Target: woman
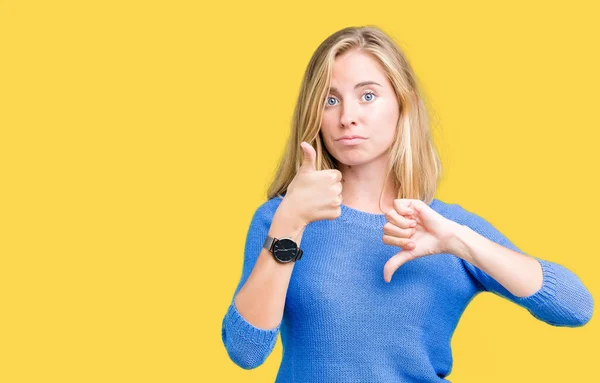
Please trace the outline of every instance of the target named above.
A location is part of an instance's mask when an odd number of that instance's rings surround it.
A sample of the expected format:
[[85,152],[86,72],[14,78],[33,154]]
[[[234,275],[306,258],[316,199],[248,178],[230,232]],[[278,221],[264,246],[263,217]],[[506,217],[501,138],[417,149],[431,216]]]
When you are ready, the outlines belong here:
[[442,167],[429,132],[426,112],[411,65],[396,44],[379,27],[346,27],[327,38],[316,50],[305,72],[287,149],[268,193],[268,200],[256,209],[248,231],[241,279],[223,320],[222,338],[230,358],[244,369],[256,368],[269,356],[281,331],[283,356],[276,382],[443,382],[452,369],[451,338],[462,312],[479,292],[493,292],[527,309],[534,317],[554,326],[582,326],[590,320],[594,302],[590,293],[575,274],[563,266],[524,254],[486,220],[456,205],[433,198]]

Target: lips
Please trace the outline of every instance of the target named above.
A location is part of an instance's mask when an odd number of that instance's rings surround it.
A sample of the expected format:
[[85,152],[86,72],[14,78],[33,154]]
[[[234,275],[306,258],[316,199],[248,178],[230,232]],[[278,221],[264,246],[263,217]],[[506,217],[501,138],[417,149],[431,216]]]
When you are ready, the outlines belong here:
[[344,138],[346,139],[341,139],[337,141],[341,144],[340,145],[351,147],[349,146],[354,146],[358,145],[363,142],[366,141],[366,138]]
[[343,140],[347,140],[356,138],[360,138],[365,139],[365,137],[358,135],[347,135],[342,137],[341,137],[336,140],[337,141]]

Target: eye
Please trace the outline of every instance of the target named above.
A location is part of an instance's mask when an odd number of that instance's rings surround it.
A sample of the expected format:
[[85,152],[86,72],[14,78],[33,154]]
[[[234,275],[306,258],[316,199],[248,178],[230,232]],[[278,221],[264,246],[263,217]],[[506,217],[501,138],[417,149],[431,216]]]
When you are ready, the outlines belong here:
[[[369,102],[371,101],[377,96],[374,92],[370,91],[363,93],[362,97],[366,96],[369,98],[365,100]],[[331,96],[329,98],[328,96],[326,102],[327,106],[333,106],[337,104],[334,102],[338,100],[335,97]],[[333,103],[330,101],[335,100]]]
[[376,96],[374,92],[370,91],[363,93],[363,96],[371,96],[371,98],[365,101],[370,101],[374,99],[375,95]]

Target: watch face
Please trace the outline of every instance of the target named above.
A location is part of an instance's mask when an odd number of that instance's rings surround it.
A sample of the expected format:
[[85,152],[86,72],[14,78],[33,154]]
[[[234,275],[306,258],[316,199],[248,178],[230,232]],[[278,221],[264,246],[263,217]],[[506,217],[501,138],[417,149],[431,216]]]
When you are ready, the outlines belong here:
[[289,239],[281,238],[274,244],[273,251],[274,256],[281,262],[289,262],[293,260],[296,255],[297,250],[297,246],[295,242]]

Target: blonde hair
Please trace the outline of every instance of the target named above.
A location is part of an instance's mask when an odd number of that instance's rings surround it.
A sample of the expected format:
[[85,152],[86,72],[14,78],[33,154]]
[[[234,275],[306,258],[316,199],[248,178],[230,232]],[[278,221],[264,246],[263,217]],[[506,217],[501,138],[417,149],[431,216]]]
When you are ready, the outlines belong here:
[[267,193],[268,200],[277,196],[282,197],[301,166],[304,154],[300,144],[304,140],[316,148],[316,170],[336,169],[336,161],[327,150],[320,135],[320,126],[326,98],[330,85],[335,58],[345,52],[355,49],[371,54],[383,67],[397,97],[400,110],[395,139],[390,149],[389,161],[385,180],[389,179],[389,174],[393,171],[397,198],[419,199],[429,204],[433,201],[438,180],[441,176],[441,162],[429,131],[429,119],[416,77],[404,54],[392,39],[377,26],[362,26],[360,27],[347,27],[332,34],[321,43],[312,56],[305,72],[296,106],[294,111],[291,130],[286,149],[281,159],[276,173]]

